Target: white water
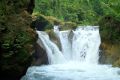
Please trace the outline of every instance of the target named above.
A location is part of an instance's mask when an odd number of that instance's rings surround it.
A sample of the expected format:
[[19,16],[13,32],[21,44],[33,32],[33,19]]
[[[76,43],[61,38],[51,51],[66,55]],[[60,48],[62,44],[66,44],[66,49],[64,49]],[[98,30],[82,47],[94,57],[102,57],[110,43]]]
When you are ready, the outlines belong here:
[[38,42],[40,46],[41,46],[46,50],[48,57],[48,58],[50,65],[40,66],[38,67],[34,66],[29,68],[26,74],[26,76],[21,80],[120,80],[120,69],[118,68],[113,68],[109,65],[100,65],[98,64],[99,54],[99,47],[101,42],[100,39],[99,30],[97,26],[92,26],[82,27],[75,30],[69,31],[71,30],[65,31],[59,31],[58,26],[54,26],[54,31],[57,37],[60,41],[61,45],[61,52],[60,50],[55,43],[52,42],[49,38],[48,34],[44,32],[40,31],[37,31],[39,38]]

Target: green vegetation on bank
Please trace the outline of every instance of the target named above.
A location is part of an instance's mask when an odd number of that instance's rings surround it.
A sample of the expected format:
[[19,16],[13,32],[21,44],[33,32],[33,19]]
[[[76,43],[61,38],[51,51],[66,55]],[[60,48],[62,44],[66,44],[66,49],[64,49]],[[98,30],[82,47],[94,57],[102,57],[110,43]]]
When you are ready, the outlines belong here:
[[[102,39],[111,41],[112,42],[120,42],[120,24],[120,0],[36,0],[36,7],[35,5],[34,13],[43,14],[46,19],[51,22],[52,20],[52,24],[56,22],[57,23],[61,25],[62,24],[63,26],[63,22],[66,22],[66,20],[68,24],[71,23],[72,22],[72,24],[71,24],[67,27],[64,26],[63,29],[65,28],[68,29],[70,28],[70,26],[76,25],[99,25],[100,27],[100,31],[102,38]],[[70,22],[68,21],[72,21],[71,22]],[[57,18],[54,18],[55,17]]]

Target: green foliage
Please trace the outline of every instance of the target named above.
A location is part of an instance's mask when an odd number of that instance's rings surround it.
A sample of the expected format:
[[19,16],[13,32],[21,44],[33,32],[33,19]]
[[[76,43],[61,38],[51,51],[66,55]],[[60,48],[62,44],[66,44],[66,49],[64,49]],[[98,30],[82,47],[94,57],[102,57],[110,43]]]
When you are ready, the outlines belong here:
[[119,20],[120,18],[119,19],[120,13],[120,0],[71,0],[73,1],[69,0],[36,0],[36,6],[34,10],[34,12],[38,12],[47,16],[52,16],[56,17],[65,21],[69,21],[76,22],[78,24],[91,24],[93,25],[97,23],[101,17],[102,16],[112,14],[110,15],[115,15]]
[[[46,16],[53,16],[63,20],[64,21],[71,21],[81,25],[100,25],[100,29],[102,38],[113,41],[118,42],[119,42],[120,37],[118,37],[120,33],[119,32],[120,13],[120,0],[36,0],[36,6],[34,12],[38,12],[45,15]],[[62,27],[67,29],[71,27],[69,27]],[[106,18],[110,18],[111,19],[106,19]]]
[[113,16],[112,15],[108,15],[104,17],[99,21],[99,25],[102,27],[100,27],[100,31],[102,39],[107,40],[113,43],[119,43],[120,41],[120,21]]
[[81,1],[83,0],[72,0],[74,1],[68,0],[50,0],[52,1],[48,0],[36,0],[36,6],[34,10],[34,12],[38,12],[47,16],[54,16],[58,18],[66,21],[70,21],[74,22],[79,23],[82,21],[94,20],[95,19],[91,19],[95,16],[90,17],[86,15],[95,15],[92,8],[92,4],[87,0]]

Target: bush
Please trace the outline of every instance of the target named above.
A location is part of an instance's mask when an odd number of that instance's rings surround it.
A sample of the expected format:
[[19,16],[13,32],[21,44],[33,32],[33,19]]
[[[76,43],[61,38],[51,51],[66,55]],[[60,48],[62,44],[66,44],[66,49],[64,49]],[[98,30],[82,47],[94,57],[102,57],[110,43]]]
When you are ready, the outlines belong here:
[[102,18],[101,19],[99,22],[100,28],[100,32],[102,40],[106,40],[111,42],[116,43],[118,42],[119,44],[120,40],[120,22],[115,16],[109,15],[107,15]]

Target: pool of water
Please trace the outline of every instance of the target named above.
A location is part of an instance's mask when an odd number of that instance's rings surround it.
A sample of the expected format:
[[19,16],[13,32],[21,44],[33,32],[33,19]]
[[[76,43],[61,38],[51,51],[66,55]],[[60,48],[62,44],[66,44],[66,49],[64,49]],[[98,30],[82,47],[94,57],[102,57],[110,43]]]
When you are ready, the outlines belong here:
[[37,66],[38,67],[34,66],[29,68],[26,74],[21,80],[120,80],[120,68],[114,68],[110,66],[112,65],[100,65],[94,64],[82,63],[72,62],[68,62],[70,63],[59,64],[49,65],[39,66],[41,67]]

